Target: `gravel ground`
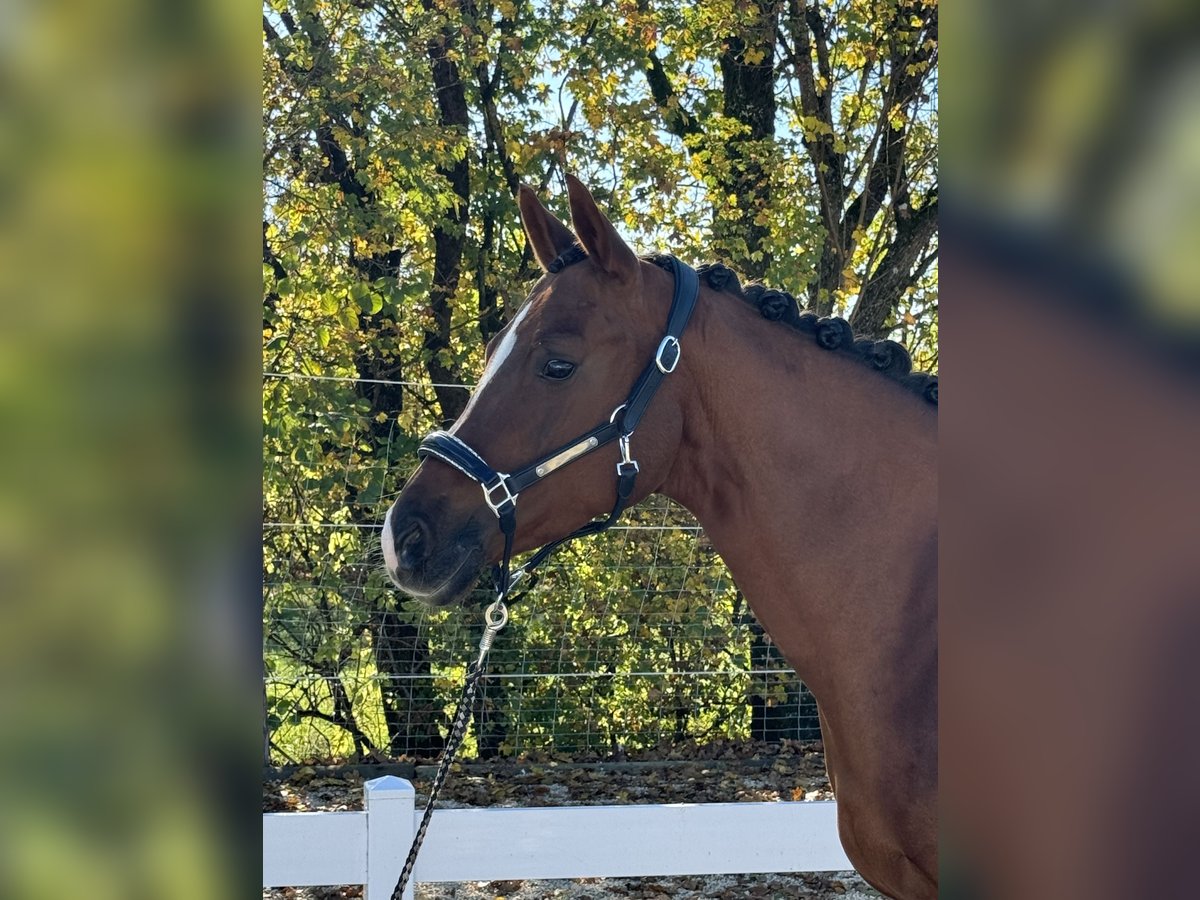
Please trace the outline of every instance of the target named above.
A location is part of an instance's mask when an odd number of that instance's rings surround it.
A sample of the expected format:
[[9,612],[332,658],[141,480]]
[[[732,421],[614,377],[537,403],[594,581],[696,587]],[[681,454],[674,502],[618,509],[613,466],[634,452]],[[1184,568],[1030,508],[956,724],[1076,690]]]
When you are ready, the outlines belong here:
[[[720,743],[643,760],[628,760],[613,766],[552,757],[529,757],[514,761],[456,766],[439,801],[439,807],[583,805],[646,803],[806,800],[831,799],[819,743],[786,742],[782,745]],[[881,897],[853,872],[602,879],[470,882],[417,885],[417,900],[597,900],[609,897],[656,900],[812,898],[816,900],[864,900]],[[352,772],[332,778],[302,769],[287,780],[264,784],[264,811],[362,809],[362,776]],[[328,900],[363,896],[360,886],[325,888],[280,888],[264,890],[263,900]],[[420,766],[414,779],[419,809],[432,776],[431,767]]]
[[[813,900],[878,900],[881,896],[852,872],[794,875],[687,876],[653,878],[474,882],[418,885],[415,894],[417,900],[602,900],[613,897],[634,900],[700,900],[705,897],[723,900],[790,900],[797,897]],[[272,900],[335,900],[363,897],[361,887],[334,888],[286,888],[265,890],[263,896]]]

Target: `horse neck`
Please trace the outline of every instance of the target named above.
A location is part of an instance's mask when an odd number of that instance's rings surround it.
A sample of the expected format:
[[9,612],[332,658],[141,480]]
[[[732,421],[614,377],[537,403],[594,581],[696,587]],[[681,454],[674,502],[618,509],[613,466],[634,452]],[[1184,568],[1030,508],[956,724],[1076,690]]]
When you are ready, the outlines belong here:
[[922,400],[858,362],[819,348],[812,338],[780,324],[766,323],[750,305],[704,290],[684,346],[685,377],[677,388],[684,421],[680,449],[662,491],[695,513],[759,619],[818,697],[846,679],[832,674],[868,648],[878,655],[902,652],[896,641],[911,640],[914,621],[936,628],[936,412]]

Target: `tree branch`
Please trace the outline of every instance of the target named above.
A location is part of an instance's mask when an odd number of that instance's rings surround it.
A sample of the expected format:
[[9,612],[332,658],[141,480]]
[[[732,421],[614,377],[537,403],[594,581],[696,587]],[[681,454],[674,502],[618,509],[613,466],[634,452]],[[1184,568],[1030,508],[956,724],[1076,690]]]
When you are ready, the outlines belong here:
[[[855,250],[856,234],[869,229],[890,194],[896,211],[897,229],[909,213],[909,181],[905,158],[909,133],[907,109],[919,96],[936,52],[937,10],[904,2],[891,16],[892,36],[884,77],[886,84],[874,133],[863,158],[866,168],[860,192],[846,204],[847,195],[860,178],[861,167],[847,179],[843,155],[834,153],[827,25],[818,11],[803,0],[789,0],[799,52],[810,58],[815,50],[818,71],[826,80],[826,91],[817,94],[810,64],[796,67],[801,89],[801,105],[805,116],[816,115],[822,124],[822,134],[814,141],[805,140],[815,169],[826,236],[817,270],[809,284],[809,303],[818,314],[830,314],[836,290],[841,286],[843,273]],[[906,34],[912,16],[926,16],[916,34]],[[898,127],[893,121],[892,110],[904,112]],[[797,24],[802,3],[805,32]],[[834,177],[822,177],[826,169],[832,170]],[[805,31],[812,33],[811,52]]]
[[671,82],[662,62],[654,51],[650,50],[647,54],[647,65],[644,70],[652,97],[662,113],[667,130],[684,140],[690,136],[702,134],[703,130],[698,121],[688,113],[683,107],[678,94]]
[[[900,128],[894,128],[890,120],[891,109],[905,110],[920,94],[928,69],[910,72],[910,68],[932,63],[936,53],[937,11],[936,6],[924,22],[913,46],[905,51],[899,41],[894,41],[889,59],[888,87],[881,106],[879,126],[885,137],[878,147],[867,173],[863,190],[855,198],[846,212],[845,221],[850,229],[868,227],[891,190],[899,208],[907,202],[907,174],[904,163],[904,153],[908,135],[908,117]],[[925,7],[903,5],[897,9],[894,21],[906,21],[912,16],[921,14]],[[931,38],[934,42],[933,47],[924,46]]]
[[[889,329],[888,322],[906,293],[923,273],[923,268],[918,267],[918,273],[914,278],[914,268],[937,231],[938,223],[938,196],[935,187],[922,206],[907,219],[897,219],[897,234],[881,261],[864,284],[859,300],[850,319],[851,326],[864,336],[876,339],[884,337]],[[922,264],[927,267],[937,255],[926,254]]]
[[269,223],[263,219],[263,262],[270,266],[277,280],[283,280],[288,274],[278,257],[268,243],[267,234],[269,227]]

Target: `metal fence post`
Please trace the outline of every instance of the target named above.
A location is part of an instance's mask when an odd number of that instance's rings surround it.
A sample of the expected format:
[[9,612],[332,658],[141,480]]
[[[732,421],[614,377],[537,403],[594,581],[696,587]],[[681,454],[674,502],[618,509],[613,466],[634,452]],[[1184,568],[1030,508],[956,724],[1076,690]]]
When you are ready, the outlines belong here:
[[[367,816],[367,875],[364,900],[389,900],[401,870],[413,836],[415,816],[415,789],[409,781],[395,776],[385,776],[365,782],[364,797]],[[414,900],[414,883],[410,882],[404,895],[404,900]]]

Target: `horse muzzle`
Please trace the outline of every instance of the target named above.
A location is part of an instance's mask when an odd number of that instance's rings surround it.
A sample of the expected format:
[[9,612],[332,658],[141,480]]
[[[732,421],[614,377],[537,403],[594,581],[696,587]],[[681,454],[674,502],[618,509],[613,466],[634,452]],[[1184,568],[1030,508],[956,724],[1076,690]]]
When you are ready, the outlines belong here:
[[435,519],[409,504],[397,501],[387,513],[381,537],[382,548],[387,572],[394,585],[405,593],[431,606],[445,606],[463,600],[475,586],[479,572],[486,562],[480,527],[475,522],[469,522],[453,534],[443,537],[438,534],[433,523]]

